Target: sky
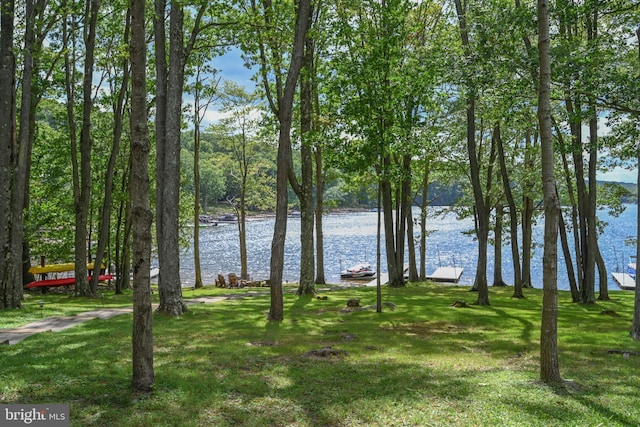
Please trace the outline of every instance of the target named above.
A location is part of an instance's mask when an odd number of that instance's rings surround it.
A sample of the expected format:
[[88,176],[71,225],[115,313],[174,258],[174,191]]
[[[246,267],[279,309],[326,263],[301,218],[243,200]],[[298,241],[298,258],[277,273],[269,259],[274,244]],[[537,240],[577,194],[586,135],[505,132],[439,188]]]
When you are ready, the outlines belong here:
[[[255,82],[251,81],[251,77],[255,72],[245,67],[241,55],[241,50],[237,48],[233,48],[221,57],[216,58],[213,62],[214,67],[219,70],[223,79],[234,81],[240,85],[245,87],[248,91],[255,89]],[[619,167],[607,172],[598,173],[598,180],[605,181],[633,183],[637,183],[637,169],[630,170]],[[213,106],[207,113],[205,117],[205,124],[216,122],[224,115]],[[609,130],[605,126],[600,128],[600,132],[606,132]]]
[[598,180],[605,181],[621,182],[630,183],[637,183],[637,169],[629,170],[621,168],[617,168],[609,172],[603,173],[598,173]]

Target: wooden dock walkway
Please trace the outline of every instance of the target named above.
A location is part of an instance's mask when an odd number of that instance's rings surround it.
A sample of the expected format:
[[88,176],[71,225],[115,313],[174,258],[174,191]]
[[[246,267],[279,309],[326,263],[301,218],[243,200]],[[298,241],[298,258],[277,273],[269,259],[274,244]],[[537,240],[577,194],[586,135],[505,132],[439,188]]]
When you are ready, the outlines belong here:
[[626,290],[635,290],[636,286],[636,280],[630,275],[626,273],[614,272],[612,274],[614,281],[618,284],[621,289]]
[[437,282],[457,283],[459,280],[463,273],[463,269],[460,267],[445,266],[447,267],[439,267],[430,275],[426,276],[427,279]]

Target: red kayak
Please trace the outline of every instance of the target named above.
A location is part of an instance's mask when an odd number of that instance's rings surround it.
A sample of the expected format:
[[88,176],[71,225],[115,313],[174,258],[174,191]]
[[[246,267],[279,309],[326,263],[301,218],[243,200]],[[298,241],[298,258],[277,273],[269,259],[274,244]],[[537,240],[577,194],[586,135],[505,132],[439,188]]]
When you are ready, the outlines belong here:
[[[69,277],[65,278],[55,279],[51,279],[36,281],[32,282],[26,285],[26,288],[47,287],[52,287],[73,285],[75,282],[75,277]],[[99,282],[108,281],[113,279],[113,275],[109,274],[99,275]],[[88,278],[89,282],[91,279],[91,275]]]

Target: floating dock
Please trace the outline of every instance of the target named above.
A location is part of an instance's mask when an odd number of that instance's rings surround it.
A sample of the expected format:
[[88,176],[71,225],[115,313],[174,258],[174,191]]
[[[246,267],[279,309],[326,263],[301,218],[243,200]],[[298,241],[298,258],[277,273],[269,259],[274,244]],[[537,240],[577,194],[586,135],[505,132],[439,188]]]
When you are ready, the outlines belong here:
[[621,289],[626,290],[635,290],[636,286],[636,280],[630,275],[626,273],[614,272],[612,274],[614,281],[618,284]]
[[427,275],[426,278],[433,281],[438,282],[457,283],[462,275],[463,273],[463,268],[458,267],[445,266],[447,267],[438,267],[431,275]]

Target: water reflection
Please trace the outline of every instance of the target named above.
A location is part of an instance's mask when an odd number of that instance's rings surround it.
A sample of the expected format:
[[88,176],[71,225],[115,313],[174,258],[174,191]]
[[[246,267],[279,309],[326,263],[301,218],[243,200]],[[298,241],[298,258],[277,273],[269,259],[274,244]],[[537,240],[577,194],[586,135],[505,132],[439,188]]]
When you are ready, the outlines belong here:
[[[376,255],[377,212],[361,212],[355,213],[326,215],[323,220],[325,251],[325,277],[329,283],[340,283],[339,271],[355,263],[368,262],[375,265]],[[468,232],[473,226],[472,220],[458,220],[453,213],[428,218],[428,229],[433,231],[427,238],[427,274],[440,265],[449,265],[465,268],[460,284],[472,285],[477,259],[477,242]],[[207,284],[214,284],[217,274],[240,273],[240,265],[237,223],[200,228],[200,249],[203,280]],[[624,240],[631,231],[635,233],[637,205],[629,205],[624,213],[617,219],[600,212],[600,217],[609,223],[600,239],[600,248],[610,273],[624,264],[634,248],[624,246]],[[266,279],[269,275],[270,251],[273,234],[274,218],[252,220],[247,223],[248,265],[249,273],[253,279]],[[283,279],[290,282],[298,280],[300,259],[300,218],[288,218]],[[535,228],[534,237],[535,247],[532,262],[532,280],[535,287],[542,287],[542,258],[543,226],[541,221]],[[181,255],[181,275],[184,287],[194,284],[193,259],[193,247]],[[505,242],[503,249],[503,279],[508,283],[513,284],[513,273],[509,243]],[[559,252],[558,285],[559,289],[568,289],[564,262]],[[488,269],[489,285],[493,280],[493,249],[490,245]],[[384,252],[384,244],[382,244],[382,272],[387,271]],[[610,279],[610,288],[617,288]],[[436,213],[435,208],[431,212],[432,217]]]

